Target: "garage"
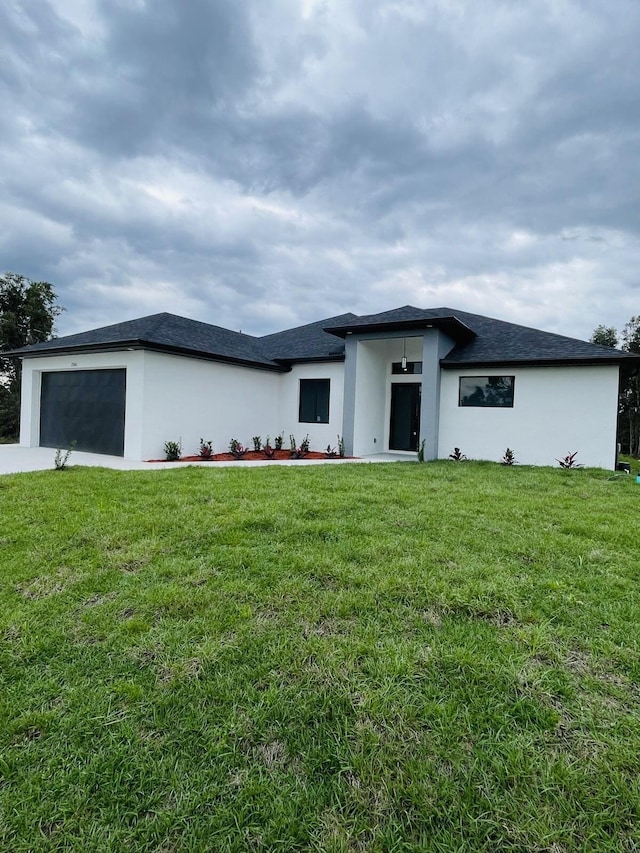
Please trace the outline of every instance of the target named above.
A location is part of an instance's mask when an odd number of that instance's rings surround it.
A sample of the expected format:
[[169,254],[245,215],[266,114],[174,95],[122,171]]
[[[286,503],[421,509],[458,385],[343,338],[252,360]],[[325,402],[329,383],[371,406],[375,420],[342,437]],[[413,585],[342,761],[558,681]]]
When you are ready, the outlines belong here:
[[77,450],[111,455],[124,456],[126,369],[100,369],[47,372],[42,373],[40,408],[40,447],[67,448],[73,441]]

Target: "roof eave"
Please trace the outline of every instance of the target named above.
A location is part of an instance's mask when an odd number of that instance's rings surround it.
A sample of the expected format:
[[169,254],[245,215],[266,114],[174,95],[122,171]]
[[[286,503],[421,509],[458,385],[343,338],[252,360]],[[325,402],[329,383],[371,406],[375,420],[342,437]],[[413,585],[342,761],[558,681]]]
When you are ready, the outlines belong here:
[[280,364],[287,366],[289,369],[292,365],[299,364],[306,364],[328,362],[344,362],[345,358],[344,353],[337,353],[339,354],[303,357],[279,358],[273,359]]
[[358,333],[421,330],[429,328],[437,328],[449,334],[457,341],[467,341],[477,336],[471,328],[454,316],[446,317],[388,321],[380,323],[355,324],[333,327],[326,327],[322,330],[341,338]]
[[627,364],[631,366],[640,364],[640,357],[621,358],[617,357],[583,358],[578,357],[538,359],[517,359],[464,361],[458,360],[452,361],[445,358],[440,360],[440,366],[444,369],[487,368],[527,366],[582,366],[615,365],[619,366]]
[[143,348],[144,344],[139,339],[133,339],[115,342],[88,344],[68,345],[56,347],[45,347],[37,349],[24,348],[1,354],[6,357],[25,358],[37,358],[43,356],[50,356],[72,354],[78,354],[100,352],[111,352]]
[[275,361],[267,362],[208,352],[194,349],[161,344],[137,339],[113,343],[71,346],[43,349],[35,351],[16,353],[14,357],[30,358],[58,356],[143,350],[179,355],[185,357],[231,364],[276,372],[285,372],[285,368]]

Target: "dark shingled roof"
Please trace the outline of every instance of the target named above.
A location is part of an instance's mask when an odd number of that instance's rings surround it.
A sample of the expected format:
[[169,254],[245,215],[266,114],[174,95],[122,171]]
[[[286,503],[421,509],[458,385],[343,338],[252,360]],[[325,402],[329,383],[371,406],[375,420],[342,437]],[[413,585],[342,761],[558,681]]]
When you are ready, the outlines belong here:
[[522,363],[551,364],[572,362],[577,363],[597,363],[634,361],[637,357],[630,353],[568,337],[457,310],[456,316],[475,331],[475,337],[466,343],[459,343],[450,351],[442,362],[443,367],[463,367],[471,364],[481,366],[499,363],[512,364]]
[[217,358],[235,363],[248,364],[274,369],[282,369],[278,364],[263,355],[256,338],[216,326],[167,313],[161,313],[53,340],[16,350],[16,354],[34,355],[73,351],[99,351],[129,348],[146,348],[208,358]]
[[350,323],[359,319],[356,315],[349,313],[343,315],[258,338],[262,350],[269,358],[281,360],[286,362],[337,359],[342,359],[344,355],[344,344],[334,336],[327,333],[324,329],[329,326],[340,326],[344,323]]
[[446,368],[508,364],[620,363],[638,361],[638,355],[511,323],[450,308],[426,309],[405,306],[398,309],[364,317],[357,317],[357,321],[328,327],[327,331],[340,337],[364,331],[407,330],[432,326],[440,328],[456,342],[454,347],[440,362]]
[[259,338],[167,313],[163,313],[45,342],[13,351],[15,355],[33,356],[66,352],[109,351],[131,348],[145,348],[275,370],[286,370],[291,363],[318,360],[338,360],[344,358],[344,338],[349,334],[420,329],[430,326],[442,329],[456,344],[441,362],[444,368],[531,364],[559,364],[638,363],[640,357],[614,349],[450,308],[426,309],[405,306],[394,310],[372,315],[359,316],[349,313]]
[[431,326],[440,328],[456,340],[469,340],[473,335],[473,331],[459,319],[459,313],[451,309],[420,309],[408,306],[372,315],[357,316],[354,321],[327,326],[324,330],[343,338],[348,334],[367,331],[372,332],[388,330],[421,329]]

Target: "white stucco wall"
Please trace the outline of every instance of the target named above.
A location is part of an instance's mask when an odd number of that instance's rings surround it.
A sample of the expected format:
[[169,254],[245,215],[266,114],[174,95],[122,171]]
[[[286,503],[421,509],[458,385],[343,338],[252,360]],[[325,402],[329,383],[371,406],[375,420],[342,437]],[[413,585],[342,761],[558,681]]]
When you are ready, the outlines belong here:
[[[379,338],[358,341],[356,376],[356,401],[354,425],[353,453],[357,456],[386,452],[389,446],[391,391],[391,384],[395,382],[420,384],[422,379],[421,375],[391,375],[392,362],[400,362],[404,349],[404,338],[397,336],[390,338]],[[406,354],[409,361],[422,361],[422,337],[406,337]]]
[[387,341],[371,340],[373,341],[357,341],[357,366],[355,392],[356,405],[355,409],[353,443],[353,453],[357,456],[379,452],[385,450],[385,412],[387,395],[388,377],[388,352]]
[[[509,446],[520,463],[538,465],[557,465],[556,459],[578,450],[577,461],[588,466],[613,468],[615,463],[618,384],[618,366],[586,366],[582,367],[537,367],[493,369],[443,370],[440,399],[439,456],[445,459],[456,445],[470,458],[499,461]],[[489,375],[515,375],[514,408],[479,408],[458,406],[459,380],[460,376],[484,376]]]
[[45,371],[57,371],[123,368],[127,369],[124,457],[132,459],[162,458],[165,440],[182,440],[184,454],[197,453],[200,437],[212,441],[217,452],[226,450],[232,436],[248,445],[254,434],[269,430],[274,434],[280,421],[278,413],[280,374],[207,361],[145,351],[120,351],[122,352],[24,359],[20,443],[25,446],[38,446],[39,439],[41,375]]
[[[320,362],[294,365],[291,372],[279,375],[280,388],[278,425],[269,433],[272,439],[280,432],[284,433],[284,448],[289,449],[289,436],[293,434],[298,445],[308,433],[312,450],[323,450],[329,445],[337,450],[338,436],[342,436],[344,387],[344,362]],[[328,424],[299,422],[299,387],[300,379],[330,379],[329,412],[329,420]],[[261,432],[262,439],[266,438],[266,432]]]
[[20,436],[20,445],[30,447],[39,446],[41,377],[43,372],[60,371],[125,368],[127,372],[126,381],[126,408],[124,452],[125,458],[140,459],[142,439],[141,431],[143,390],[143,353],[139,351],[122,351],[114,353],[99,353],[70,356],[66,355],[24,359],[22,366],[22,394]]
[[[287,374],[148,351],[139,350],[70,356],[66,355],[24,359],[23,370],[20,444],[36,447],[39,443],[41,376],[43,371],[59,371],[122,368],[127,369],[124,458],[138,459],[161,458],[166,440],[181,440],[185,455],[197,453],[200,438],[212,441],[215,452],[226,451],[232,437],[251,447],[251,437],[258,434],[264,439],[284,433],[285,447],[289,447],[289,435],[293,434],[299,444],[308,432],[312,449],[322,450],[328,445],[335,447],[342,430],[344,364],[334,362],[297,365]],[[328,424],[298,423],[299,383],[300,378],[330,378],[330,419]]]
[[252,435],[274,435],[280,430],[279,395],[281,374],[273,372],[221,363],[147,351],[144,355],[144,391],[141,458],[162,458],[164,443],[168,440],[182,440],[183,454],[192,455],[198,451],[200,438],[212,441],[214,452],[225,452],[232,437],[251,447]]
[[[182,439],[184,454],[196,453],[200,437],[212,441],[215,451],[225,451],[232,436],[247,445],[255,433],[264,438],[284,432],[286,448],[290,432],[300,442],[308,432],[313,450],[336,445],[343,428],[344,363],[331,362],[296,365],[289,373],[279,373],[147,351],[125,351],[71,356],[66,355],[24,359],[23,363],[22,402],[20,444],[38,446],[41,376],[43,371],[121,368],[127,369],[125,440],[124,457],[134,459],[161,458],[165,441]],[[618,368],[614,366],[570,367],[443,370],[440,396],[439,456],[445,459],[456,445],[470,458],[499,460],[508,445],[522,464],[556,465],[556,459],[576,450],[581,464],[611,468],[615,461]],[[398,339],[358,341],[354,430],[354,454],[361,455],[385,451],[388,447],[391,383],[409,378],[391,376],[391,362],[399,360]],[[514,407],[510,409],[458,407],[459,378],[463,375],[515,375]],[[300,378],[330,378],[330,419],[328,424],[298,423],[299,387]],[[410,360],[420,360],[420,351],[411,349],[415,341],[408,339],[407,355]]]

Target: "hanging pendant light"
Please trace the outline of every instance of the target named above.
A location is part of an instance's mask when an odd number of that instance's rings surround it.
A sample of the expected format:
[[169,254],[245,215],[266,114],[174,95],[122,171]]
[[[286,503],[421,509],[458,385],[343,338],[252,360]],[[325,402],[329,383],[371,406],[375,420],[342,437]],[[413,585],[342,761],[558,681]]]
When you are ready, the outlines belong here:
[[407,372],[407,367],[406,344],[406,338],[404,338],[403,341],[403,355],[401,361],[401,368],[403,372]]

